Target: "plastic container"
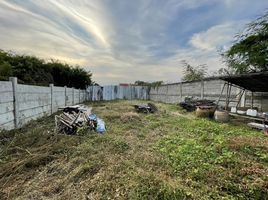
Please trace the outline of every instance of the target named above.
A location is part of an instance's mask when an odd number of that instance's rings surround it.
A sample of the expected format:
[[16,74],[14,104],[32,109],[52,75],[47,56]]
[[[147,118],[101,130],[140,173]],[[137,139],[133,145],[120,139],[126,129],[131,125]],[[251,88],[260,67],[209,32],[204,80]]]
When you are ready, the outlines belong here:
[[96,132],[100,133],[104,133],[106,130],[105,124],[103,120],[99,118],[97,118],[97,123]]
[[214,114],[214,117],[216,121],[223,123],[225,123],[229,121],[229,113],[226,111],[222,111],[216,110]]
[[235,107],[231,107],[231,111],[232,113],[236,113],[237,112],[237,108]]
[[255,117],[257,116],[257,110],[253,109],[248,109],[246,113],[247,115]]

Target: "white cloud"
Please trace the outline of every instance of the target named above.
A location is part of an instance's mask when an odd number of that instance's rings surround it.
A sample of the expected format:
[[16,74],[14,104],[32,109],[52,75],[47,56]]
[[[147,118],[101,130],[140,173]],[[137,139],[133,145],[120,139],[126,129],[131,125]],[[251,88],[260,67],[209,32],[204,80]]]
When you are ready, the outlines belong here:
[[242,28],[246,22],[244,21],[238,21],[234,22],[231,22],[214,26],[205,31],[198,33],[194,34],[191,39],[190,42],[191,45],[196,48],[199,49],[207,51],[215,51],[222,47],[230,44],[234,39],[234,35],[238,33],[238,30]]
[[[244,23],[244,19],[240,16],[243,10],[247,10],[250,0],[244,0],[239,8],[239,1],[226,0],[222,1],[214,0],[167,0],[163,1],[145,0],[128,1],[124,0],[49,0],[45,1],[39,0],[1,0],[0,5],[0,49],[13,50],[17,52],[35,55],[47,59],[51,58],[74,64],[79,64],[92,71],[95,81],[104,84],[123,82],[132,82],[136,80],[163,80],[169,82],[178,81],[182,73],[180,60],[186,60],[193,64],[208,64],[211,69],[223,67],[217,52],[217,48],[223,48],[229,45],[234,35]],[[253,13],[263,7],[265,0],[257,0],[250,12]],[[220,15],[217,13],[224,13],[224,8],[230,12]],[[240,14],[235,14],[237,8]],[[235,7],[229,6],[235,3]]]

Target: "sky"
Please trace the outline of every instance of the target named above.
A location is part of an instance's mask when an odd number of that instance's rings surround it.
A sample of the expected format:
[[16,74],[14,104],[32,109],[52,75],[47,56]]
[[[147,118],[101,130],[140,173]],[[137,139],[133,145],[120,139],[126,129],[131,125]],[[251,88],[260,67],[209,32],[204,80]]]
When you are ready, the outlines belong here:
[[234,36],[242,30],[246,24],[260,16],[268,9],[268,0],[262,0],[127,0],[0,0],[0,49],[9,50],[21,54],[34,55],[46,60],[55,59],[73,65],[79,65],[93,73],[93,80],[102,85],[122,83],[132,83],[137,80],[148,81],[163,81],[167,83],[179,82],[183,75],[183,69],[182,60],[186,60],[191,65],[197,65],[206,64],[211,73],[225,66],[220,56],[220,52],[228,49],[234,41]]

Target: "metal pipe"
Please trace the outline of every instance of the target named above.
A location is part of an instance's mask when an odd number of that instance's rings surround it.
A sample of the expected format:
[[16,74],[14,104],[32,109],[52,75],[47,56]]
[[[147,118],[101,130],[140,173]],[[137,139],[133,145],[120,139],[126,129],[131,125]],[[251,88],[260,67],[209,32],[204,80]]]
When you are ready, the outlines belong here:
[[228,81],[226,94],[225,105],[225,110],[227,111],[228,98],[229,90],[229,83]]
[[225,82],[220,94],[220,95],[217,101],[216,106],[218,107],[219,102],[223,93],[224,89],[226,85],[226,82]]
[[229,84],[228,98],[227,103],[227,107],[226,111],[228,109],[230,101],[231,92],[232,88],[232,84]]
[[236,107],[236,109],[241,101],[243,95],[245,91],[245,89],[243,89],[239,97]]

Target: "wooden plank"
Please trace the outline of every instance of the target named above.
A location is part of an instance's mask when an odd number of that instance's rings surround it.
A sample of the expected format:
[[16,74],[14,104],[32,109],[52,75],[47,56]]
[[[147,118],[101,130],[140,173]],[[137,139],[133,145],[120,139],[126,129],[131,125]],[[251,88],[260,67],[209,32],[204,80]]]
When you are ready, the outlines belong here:
[[267,123],[268,121],[268,119],[267,119],[260,117],[254,117],[246,115],[242,115],[233,113],[229,113],[229,115],[236,117],[239,117],[247,119],[255,120],[260,121],[264,121],[264,119]]
[[268,128],[268,125],[263,126],[265,125],[264,124],[256,123],[253,122],[246,124],[250,127],[262,130],[265,128]]

